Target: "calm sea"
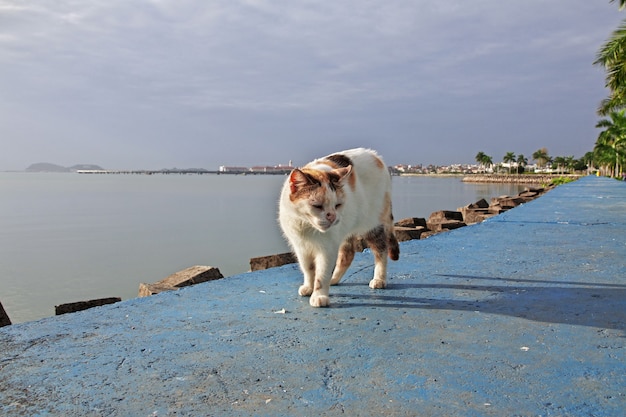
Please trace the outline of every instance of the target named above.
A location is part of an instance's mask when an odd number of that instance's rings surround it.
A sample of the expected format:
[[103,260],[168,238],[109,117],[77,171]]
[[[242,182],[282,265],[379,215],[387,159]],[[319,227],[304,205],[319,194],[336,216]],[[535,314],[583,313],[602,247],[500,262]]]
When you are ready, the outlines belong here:
[[[277,224],[277,201],[284,176],[188,175],[95,175],[39,173],[0,173],[0,300],[14,324],[54,315],[54,305],[91,299],[117,296],[126,299],[136,297],[140,282],[155,282],[192,265],[210,265],[218,267],[225,276],[243,273],[249,270],[249,258],[288,251]],[[452,210],[481,198],[517,194],[524,186],[503,184],[466,184],[457,177],[393,177],[393,198],[394,218],[427,217],[435,210]]]

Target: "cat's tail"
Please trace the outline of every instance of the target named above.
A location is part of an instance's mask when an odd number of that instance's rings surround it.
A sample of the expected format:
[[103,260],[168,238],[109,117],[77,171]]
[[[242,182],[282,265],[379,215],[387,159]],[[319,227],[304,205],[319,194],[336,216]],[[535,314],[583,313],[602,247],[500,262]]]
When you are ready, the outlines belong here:
[[391,260],[397,261],[399,258],[400,251],[399,246],[397,239],[393,230],[391,230],[387,235],[387,243],[388,255]]

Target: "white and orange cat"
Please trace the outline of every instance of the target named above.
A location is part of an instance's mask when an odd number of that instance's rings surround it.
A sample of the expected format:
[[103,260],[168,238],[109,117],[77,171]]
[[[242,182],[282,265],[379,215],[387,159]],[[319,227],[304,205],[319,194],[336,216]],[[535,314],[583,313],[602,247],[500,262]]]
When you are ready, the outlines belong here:
[[375,258],[374,276],[368,285],[372,288],[386,288],[387,255],[393,260],[399,259],[399,247],[394,231],[391,203],[391,178],[387,167],[380,156],[373,150],[358,148],[330,155],[313,161],[301,168],[292,170],[284,185],[279,202],[279,222],[284,234],[297,256],[304,278],[304,283],[299,289],[300,296],[310,296],[310,305],[316,307],[329,306],[329,287],[338,283],[352,262],[355,252],[354,245],[356,237],[361,236],[365,239]]

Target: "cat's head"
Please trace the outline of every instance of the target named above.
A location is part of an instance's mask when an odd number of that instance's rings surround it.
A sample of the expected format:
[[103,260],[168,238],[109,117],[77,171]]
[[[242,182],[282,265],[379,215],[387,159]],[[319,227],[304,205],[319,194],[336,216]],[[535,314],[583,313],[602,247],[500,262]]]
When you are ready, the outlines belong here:
[[321,232],[325,232],[334,225],[340,222],[345,198],[344,184],[353,169],[349,166],[326,171],[311,169],[296,169],[292,171],[289,178],[290,192],[289,198],[295,210],[315,228]]

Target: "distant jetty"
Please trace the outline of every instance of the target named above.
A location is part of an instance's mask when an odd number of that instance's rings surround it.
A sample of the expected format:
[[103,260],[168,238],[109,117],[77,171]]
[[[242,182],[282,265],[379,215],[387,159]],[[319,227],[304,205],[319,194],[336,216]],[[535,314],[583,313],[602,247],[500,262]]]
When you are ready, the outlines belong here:
[[171,170],[77,170],[77,174],[102,174],[100,175],[113,174],[154,175],[158,174],[171,175],[179,174],[180,175],[201,175],[205,174],[226,175],[284,175],[290,172],[292,170],[274,170],[268,171],[242,170],[238,171],[234,170],[226,171],[198,169],[175,169]]
[[475,174],[464,176],[462,182],[483,183],[505,183],[528,184],[550,184],[555,178],[568,178],[574,180],[580,178],[582,175],[558,174],[553,174],[513,175],[489,174]]

